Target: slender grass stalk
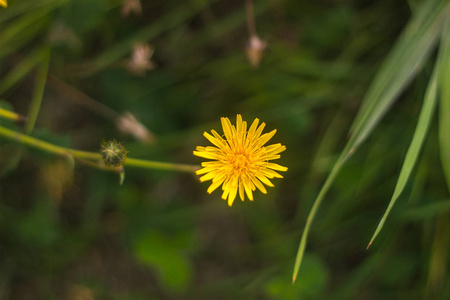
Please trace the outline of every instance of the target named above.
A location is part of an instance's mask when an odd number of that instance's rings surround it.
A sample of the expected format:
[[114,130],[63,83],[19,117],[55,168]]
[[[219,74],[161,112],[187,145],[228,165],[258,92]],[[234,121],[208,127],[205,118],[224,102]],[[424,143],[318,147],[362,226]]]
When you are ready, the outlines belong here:
[[0,94],[2,94],[22,80],[25,77],[30,74],[31,70],[37,66],[42,60],[44,53],[48,49],[37,48],[39,49],[34,50],[19,62],[16,65],[9,73],[5,75],[5,76],[0,83]]
[[309,232],[310,231],[310,227],[314,219],[318,209],[324,197],[334,180],[338,173],[341,166],[341,162],[344,156],[342,154],[338,161],[334,166],[332,170],[322,188],[317,198],[312,207],[307,219],[305,227],[303,231],[296,258],[294,268],[292,283],[294,284],[296,280],[297,275],[299,271],[305,250]]
[[32,101],[31,103],[27,121],[25,125],[25,133],[30,134],[33,130],[36,121],[40,110],[41,105],[46,84],[48,71],[50,60],[50,47],[43,56],[43,59],[37,70],[36,77],[35,87],[33,92]]
[[[358,148],[368,137],[407,85],[422,67],[437,42],[441,32],[443,24],[450,8],[449,0],[434,0],[424,3],[420,14],[413,17],[407,26],[375,78],[363,102],[359,112],[352,126],[350,138],[319,193],[309,214],[302,236],[296,258],[293,275],[294,283],[302,261],[310,226],[324,197],[344,163],[349,159]],[[415,141],[414,149],[418,145]]]
[[[99,162],[103,160],[100,153],[81,151],[63,147],[52,144],[27,135],[0,126],[0,136],[10,140],[13,140],[33,148],[39,149],[43,151],[62,156],[72,156],[77,159],[82,159]],[[132,158],[127,158],[125,162],[126,166],[150,169],[166,170],[192,173],[201,167],[197,165],[180,164],[145,160]],[[110,170],[114,171],[118,168],[110,168]]]
[[255,20],[254,13],[253,1],[251,0],[246,0],[245,4],[246,10],[246,15],[248,30],[249,36],[255,36],[257,35],[256,30]]
[[54,89],[66,97],[64,98],[72,101],[77,104],[108,119],[113,122],[116,122],[121,115],[117,112],[110,108],[99,102],[72,86],[63,81],[57,77],[49,73],[48,78],[48,83],[49,87]]
[[440,96],[439,111],[439,133],[440,155],[442,163],[442,167],[446,178],[448,189],[450,193],[450,136],[449,132],[450,126],[450,88],[449,84],[450,76],[450,17],[448,17],[446,21],[442,35],[442,60],[438,85],[439,85]]
[[428,273],[428,276],[425,288],[424,298],[429,299],[437,298],[436,295],[441,295],[445,288],[447,277],[447,272],[446,263],[449,255],[448,246],[450,241],[449,234],[450,232],[449,214],[442,211],[437,218],[435,228],[434,236],[431,249]]
[[429,83],[424,102],[414,136],[407,153],[392,197],[389,204],[372,237],[367,247],[368,249],[381,230],[393,206],[401,194],[406,185],[407,182],[416,162],[429,128],[437,102],[437,78],[439,61],[438,59],[432,77]]

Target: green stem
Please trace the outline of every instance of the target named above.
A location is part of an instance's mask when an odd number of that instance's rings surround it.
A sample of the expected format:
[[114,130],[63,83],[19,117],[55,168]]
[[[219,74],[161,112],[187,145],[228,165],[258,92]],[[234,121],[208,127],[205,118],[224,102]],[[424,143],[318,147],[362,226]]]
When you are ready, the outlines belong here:
[[[38,139],[0,126],[0,135],[8,139],[16,141],[31,147],[55,154],[65,156],[72,156],[77,158],[98,161],[102,160],[100,153],[89,152],[76,150],[55,145]],[[151,169],[167,170],[185,172],[193,172],[199,169],[201,167],[197,165],[178,164],[145,160],[132,158],[127,158],[125,165],[132,167],[137,167]]]
[[127,158],[125,162],[126,167],[127,166],[131,166],[145,168],[165,170],[170,170],[184,172],[193,172],[199,169],[201,167],[197,165],[178,164],[145,160],[132,158]]

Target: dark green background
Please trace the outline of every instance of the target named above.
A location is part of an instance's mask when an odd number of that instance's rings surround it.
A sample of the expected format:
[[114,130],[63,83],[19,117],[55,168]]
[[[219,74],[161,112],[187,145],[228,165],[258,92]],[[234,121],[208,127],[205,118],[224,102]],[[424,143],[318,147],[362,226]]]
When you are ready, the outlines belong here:
[[[432,66],[427,64],[368,140],[343,169],[325,199],[312,228],[305,258],[296,283],[292,285],[292,270],[300,236],[313,201],[347,139],[347,132],[372,79],[420,1],[343,1],[255,0],[256,26],[260,37],[269,43],[261,65],[255,70],[247,61],[245,50],[248,39],[243,0],[142,1],[143,16],[122,18],[120,0],[10,0],[8,9],[0,8],[0,81],[38,50],[52,47],[49,73],[119,113],[130,111],[158,138],[151,146],[120,133],[114,123],[103,114],[73,102],[71,95],[48,81],[33,136],[61,145],[96,153],[103,139],[117,139],[126,145],[130,157],[198,165],[202,159],[191,155],[196,146],[208,144],[202,133],[214,129],[221,132],[219,117],[229,117],[234,124],[237,112],[250,123],[256,117],[267,124],[266,130],[278,129],[273,141],[287,146],[277,163],[289,167],[284,179],[276,179],[266,195],[255,193],[255,202],[236,201],[231,209],[220,197],[220,190],[208,196],[207,187],[190,174],[127,167],[124,185],[120,186],[118,175],[76,164],[73,176],[66,160],[0,139],[0,299],[419,299],[446,299],[450,298],[449,265],[449,215],[448,192],[439,161],[437,125],[433,122],[416,170],[372,248],[364,250],[389,201],[413,133]],[[35,78],[34,67],[1,94],[2,105],[27,116]],[[152,59],[158,66],[141,77],[132,76],[120,63],[130,56],[135,42],[148,42],[156,49]],[[0,120],[1,124],[21,131],[21,125]],[[61,37],[53,38],[59,28],[67,30]]]

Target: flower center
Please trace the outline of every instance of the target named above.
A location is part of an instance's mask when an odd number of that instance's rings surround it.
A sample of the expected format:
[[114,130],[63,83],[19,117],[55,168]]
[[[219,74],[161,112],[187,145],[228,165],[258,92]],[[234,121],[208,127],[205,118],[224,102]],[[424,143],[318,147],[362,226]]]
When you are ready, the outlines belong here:
[[237,154],[233,156],[232,160],[232,164],[235,171],[242,172],[247,171],[250,165],[249,160],[247,156],[243,154]]

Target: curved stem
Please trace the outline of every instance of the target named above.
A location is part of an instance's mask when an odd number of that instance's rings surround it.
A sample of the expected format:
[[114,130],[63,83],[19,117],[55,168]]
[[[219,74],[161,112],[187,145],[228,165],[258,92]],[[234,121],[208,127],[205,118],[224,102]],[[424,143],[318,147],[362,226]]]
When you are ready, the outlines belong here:
[[[79,159],[98,161],[102,160],[100,153],[81,151],[63,147],[52,144],[27,135],[0,126],[0,136],[4,137],[10,140],[13,140],[34,148],[58,155],[66,156],[69,155]],[[178,164],[145,160],[132,158],[128,158],[125,162],[125,166],[153,169],[177,171],[184,172],[193,172],[199,169],[201,167],[197,165]]]
[[250,37],[258,35],[256,33],[256,29],[254,13],[254,8],[252,0],[246,0],[245,4],[246,12],[246,17],[247,21],[248,31]]

